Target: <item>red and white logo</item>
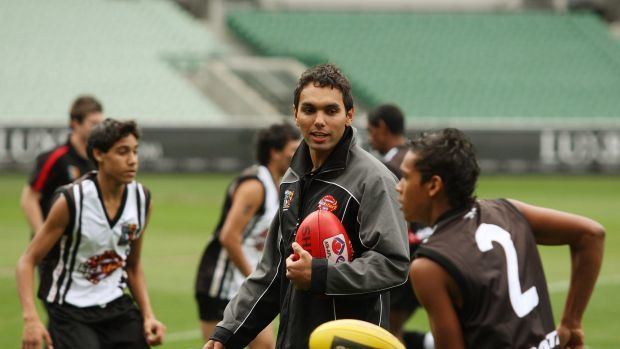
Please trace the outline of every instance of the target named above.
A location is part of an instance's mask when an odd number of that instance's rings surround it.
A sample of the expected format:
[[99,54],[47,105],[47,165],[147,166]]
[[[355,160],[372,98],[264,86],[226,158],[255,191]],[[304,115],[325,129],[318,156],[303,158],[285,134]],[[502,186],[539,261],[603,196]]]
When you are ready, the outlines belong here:
[[349,256],[343,234],[339,234],[337,235],[323,240],[323,244],[326,258],[335,264],[341,263],[349,260]]
[[317,209],[320,210],[333,212],[334,211],[338,208],[338,203],[334,197],[330,195],[325,196],[319,200]]

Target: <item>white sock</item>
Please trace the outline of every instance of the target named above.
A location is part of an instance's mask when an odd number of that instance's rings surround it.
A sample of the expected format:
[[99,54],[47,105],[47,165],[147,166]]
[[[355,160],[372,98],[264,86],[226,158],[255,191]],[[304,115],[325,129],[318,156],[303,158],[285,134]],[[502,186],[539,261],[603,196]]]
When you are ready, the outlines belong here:
[[434,339],[431,332],[427,332],[425,335],[423,344],[424,348],[425,349],[435,349],[434,343]]

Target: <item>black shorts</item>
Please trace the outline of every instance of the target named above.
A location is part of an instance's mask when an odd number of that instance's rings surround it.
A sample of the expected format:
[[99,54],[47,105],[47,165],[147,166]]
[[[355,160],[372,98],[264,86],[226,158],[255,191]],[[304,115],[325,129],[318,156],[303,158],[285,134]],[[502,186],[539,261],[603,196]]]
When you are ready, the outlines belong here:
[[84,348],[95,349],[148,349],[149,347],[144,336],[143,320],[141,315],[130,296],[124,295],[109,303],[104,307],[97,306],[81,308],[66,304],[61,305],[47,303],[45,304],[49,317],[49,322],[48,326],[52,341],[55,349],[80,349]]
[[201,294],[196,294],[196,298],[198,306],[200,320],[209,322],[218,321],[222,320],[225,308],[230,301],[211,297],[207,295]]

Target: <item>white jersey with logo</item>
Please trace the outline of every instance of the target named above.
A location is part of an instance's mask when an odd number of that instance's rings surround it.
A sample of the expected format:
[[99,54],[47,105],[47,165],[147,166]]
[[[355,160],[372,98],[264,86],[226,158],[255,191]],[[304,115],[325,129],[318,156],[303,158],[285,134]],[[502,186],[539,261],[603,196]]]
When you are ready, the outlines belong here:
[[96,180],[96,172],[91,172],[81,180],[64,188],[62,194],[66,197],[71,215],[71,221],[67,230],[58,242],[58,257],[53,268],[49,264],[47,272],[51,272],[51,277],[44,274],[40,293],[47,302],[61,304],[66,303],[79,307],[85,307],[97,305],[104,305],[123,295],[126,284],[126,264],[133,240],[139,238],[143,230],[148,206],[150,200],[148,191],[139,183],[134,181],[126,185],[116,217],[109,217],[106,212],[101,193]]

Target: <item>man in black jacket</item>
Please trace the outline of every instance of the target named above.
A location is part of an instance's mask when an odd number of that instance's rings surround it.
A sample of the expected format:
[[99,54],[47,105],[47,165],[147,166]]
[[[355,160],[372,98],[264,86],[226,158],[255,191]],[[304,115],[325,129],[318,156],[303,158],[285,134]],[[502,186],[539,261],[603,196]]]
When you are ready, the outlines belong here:
[[[389,290],[405,282],[409,261],[405,221],[399,211],[394,190],[395,178],[384,165],[358,145],[356,131],[351,127],[354,111],[349,82],[337,67],[328,64],[313,67],[302,74],[294,95],[294,109],[295,119],[304,139],[293,158],[291,166],[283,178],[280,188],[280,207],[270,228],[261,262],[226,308],[223,321],[219,323],[205,348],[242,348],[280,313],[280,323],[277,342],[277,348],[307,348],[310,333],[322,323],[341,318],[350,318],[364,320],[387,328],[389,316]],[[350,238],[354,252],[352,263],[332,263],[325,259],[314,258],[294,241],[298,225],[308,214],[319,209],[331,211],[341,220]],[[297,260],[292,259],[294,251],[301,257]]]

